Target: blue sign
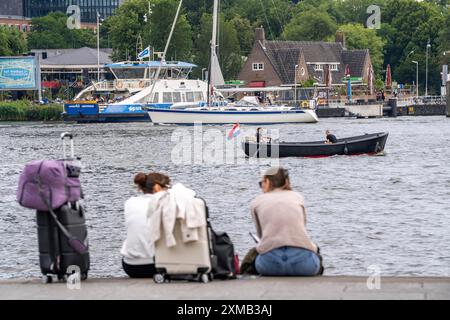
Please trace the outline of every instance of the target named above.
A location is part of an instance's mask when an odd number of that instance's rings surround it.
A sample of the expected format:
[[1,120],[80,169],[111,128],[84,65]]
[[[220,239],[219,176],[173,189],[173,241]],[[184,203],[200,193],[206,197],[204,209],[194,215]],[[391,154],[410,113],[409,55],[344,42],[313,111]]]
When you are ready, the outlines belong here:
[[0,57],[0,90],[38,90],[38,73],[36,59],[33,57]]

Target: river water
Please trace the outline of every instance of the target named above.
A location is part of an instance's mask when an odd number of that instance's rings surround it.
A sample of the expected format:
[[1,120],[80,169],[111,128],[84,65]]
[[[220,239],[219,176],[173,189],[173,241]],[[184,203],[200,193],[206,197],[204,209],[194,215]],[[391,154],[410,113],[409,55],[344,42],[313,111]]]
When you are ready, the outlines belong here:
[[[290,170],[293,187],[305,195],[308,220],[307,227],[313,240],[321,246],[327,275],[367,275],[375,269],[384,275],[450,276],[450,119],[443,117],[404,117],[392,119],[324,119],[317,124],[277,125],[268,127],[275,134],[278,129],[281,140],[302,141],[322,139],[324,129],[331,129],[339,137],[386,131],[390,132],[384,156],[337,157],[318,159],[283,159],[279,163]],[[34,159],[61,158],[60,133],[68,131],[76,134],[76,153],[81,156],[84,166],[82,180],[86,197],[92,264],[90,274],[99,277],[122,276],[120,250],[125,234],[122,208],[125,200],[137,192],[132,182],[134,174],[140,171],[156,170],[168,173],[174,182],[180,182],[192,188],[208,202],[215,229],[229,232],[241,258],[254,243],[247,233],[254,230],[249,211],[249,203],[260,191],[258,185],[261,171],[274,164],[267,160],[249,161],[239,152],[228,161],[200,162],[198,157],[202,150],[211,151],[221,140],[214,144],[207,137],[222,134],[223,138],[231,126],[203,127],[206,139],[201,147],[191,151],[195,161],[182,163],[177,155],[181,145],[187,153],[191,145],[188,140],[198,141],[198,129],[190,127],[153,126],[147,123],[129,124],[95,124],[91,125],[24,123],[0,123],[0,233],[2,241],[0,248],[0,278],[27,277],[40,276],[34,211],[19,207],[15,200],[18,177],[25,163]],[[256,129],[253,127],[242,127],[243,131]],[[181,134],[184,138],[183,142],[176,140]],[[215,156],[224,154],[216,150]]]

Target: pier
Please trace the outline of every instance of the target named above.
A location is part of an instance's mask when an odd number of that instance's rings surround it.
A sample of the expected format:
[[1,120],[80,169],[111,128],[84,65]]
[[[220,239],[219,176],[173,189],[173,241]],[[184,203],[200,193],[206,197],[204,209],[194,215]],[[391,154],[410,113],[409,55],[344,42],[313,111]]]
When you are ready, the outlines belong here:
[[74,299],[93,300],[125,299],[142,300],[241,300],[245,299],[258,300],[301,300],[305,299],[352,300],[368,299],[399,300],[407,299],[422,300],[450,299],[450,277],[381,277],[378,281],[371,281],[366,277],[352,277],[348,276],[334,277],[325,276],[310,278],[291,277],[274,278],[266,277],[241,279],[226,281],[214,281],[206,284],[191,282],[175,282],[164,284],[155,284],[152,279],[131,279],[125,278],[91,279],[81,283],[81,289],[69,289],[65,283],[42,284],[39,279],[23,280],[0,280],[0,299],[11,299],[70,300]]

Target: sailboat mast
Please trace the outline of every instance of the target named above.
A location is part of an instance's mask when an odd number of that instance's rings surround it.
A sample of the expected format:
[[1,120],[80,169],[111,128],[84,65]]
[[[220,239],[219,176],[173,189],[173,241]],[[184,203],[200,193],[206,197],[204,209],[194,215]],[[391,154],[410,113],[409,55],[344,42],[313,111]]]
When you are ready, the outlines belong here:
[[213,15],[213,28],[212,30],[211,49],[209,66],[208,87],[207,101],[208,107],[211,103],[211,94],[213,89],[214,83],[211,78],[212,78],[213,73],[212,72],[212,68],[214,67],[213,60],[215,58],[216,54],[217,40],[218,18],[218,1],[220,0],[214,0]]
[[166,43],[162,58],[161,57],[161,62],[157,70],[157,72],[154,78],[151,90],[149,95],[148,96],[151,100],[156,84],[156,83],[159,79],[160,74],[162,67],[166,62],[166,57],[169,46],[173,35],[178,18],[180,13],[183,0],[180,0],[174,20],[172,25],[168,39]]

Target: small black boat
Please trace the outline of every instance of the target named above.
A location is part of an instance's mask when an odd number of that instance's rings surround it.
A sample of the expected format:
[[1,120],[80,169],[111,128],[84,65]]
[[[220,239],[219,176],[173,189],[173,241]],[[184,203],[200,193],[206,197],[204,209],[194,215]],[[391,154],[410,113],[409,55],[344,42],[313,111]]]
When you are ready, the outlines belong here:
[[381,153],[384,149],[389,133],[385,132],[383,133],[367,134],[360,136],[338,139],[338,142],[333,144],[327,144],[323,141],[307,142],[277,142],[257,143],[249,140],[245,140],[242,145],[246,155],[250,157],[269,158],[302,157],[327,157],[337,155],[349,155],[376,154]]

